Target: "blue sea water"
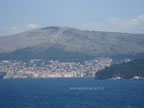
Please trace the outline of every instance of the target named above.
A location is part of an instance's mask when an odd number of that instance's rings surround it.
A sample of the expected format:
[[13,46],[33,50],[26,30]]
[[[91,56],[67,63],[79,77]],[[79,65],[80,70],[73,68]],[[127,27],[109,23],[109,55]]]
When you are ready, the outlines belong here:
[[119,80],[115,81],[111,80],[95,80],[92,78],[51,78],[49,79],[18,79],[0,80],[0,108],[144,108],[144,80]]

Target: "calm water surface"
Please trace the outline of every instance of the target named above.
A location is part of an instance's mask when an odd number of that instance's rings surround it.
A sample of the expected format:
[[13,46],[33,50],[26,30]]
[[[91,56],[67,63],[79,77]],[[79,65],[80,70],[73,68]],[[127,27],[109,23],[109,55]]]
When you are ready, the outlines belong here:
[[107,80],[95,80],[92,78],[55,78],[53,79],[18,79],[0,80],[0,108],[144,108],[144,80],[121,80],[117,81]]

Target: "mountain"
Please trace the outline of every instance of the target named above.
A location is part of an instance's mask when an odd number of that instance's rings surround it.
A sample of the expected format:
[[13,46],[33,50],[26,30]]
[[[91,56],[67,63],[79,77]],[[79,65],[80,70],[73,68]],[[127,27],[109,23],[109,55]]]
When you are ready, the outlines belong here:
[[131,61],[131,62],[119,64],[116,64],[110,67],[108,67],[103,70],[96,72],[95,79],[101,80],[108,79],[144,79],[144,59],[138,59]]
[[33,30],[16,34],[7,36],[1,36],[0,39],[0,59],[34,59],[32,58],[48,59],[69,60],[67,61],[75,60],[77,61],[86,59],[90,59],[96,57],[106,56],[115,57],[130,56],[134,56],[138,54],[142,54],[143,56],[144,50],[144,34],[135,34],[123,33],[109,32],[95,31],[79,30],[74,28],[62,27],[52,26],[54,27],[47,27]]

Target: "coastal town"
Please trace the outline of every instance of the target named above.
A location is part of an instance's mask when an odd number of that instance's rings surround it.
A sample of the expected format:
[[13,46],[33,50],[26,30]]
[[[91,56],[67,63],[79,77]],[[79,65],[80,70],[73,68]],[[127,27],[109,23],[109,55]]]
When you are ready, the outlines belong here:
[[112,63],[112,59],[111,59],[107,57],[102,57],[104,58],[99,58],[91,60],[88,60],[82,63],[80,62],[63,62],[55,60],[49,60],[47,61],[39,59],[33,59],[28,61],[16,60],[0,60],[0,72],[3,72],[7,74],[3,77],[3,79],[18,78],[48,78],[65,77],[94,77],[96,72],[105,68],[105,67],[109,67]]

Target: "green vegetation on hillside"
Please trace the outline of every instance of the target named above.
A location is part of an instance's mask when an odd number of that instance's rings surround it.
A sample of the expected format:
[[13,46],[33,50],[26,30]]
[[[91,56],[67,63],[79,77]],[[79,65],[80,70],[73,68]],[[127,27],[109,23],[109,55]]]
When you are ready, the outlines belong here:
[[117,64],[114,65],[110,67],[105,68],[105,69],[100,71],[96,73],[95,78],[96,79],[109,79],[113,78],[120,77],[123,79],[131,79],[136,76],[143,77],[144,77],[144,59],[138,59],[127,63]]
[[47,49],[42,50],[42,51],[38,48],[25,48],[9,53],[4,53],[0,54],[0,60],[24,60],[37,59],[52,60],[67,61],[71,61],[80,62],[78,61],[82,62],[86,60],[89,60],[94,58],[94,56],[90,56],[77,52],[70,52],[63,50],[65,49],[59,46],[61,45],[57,45],[53,46]]
[[6,74],[6,72],[0,72],[0,79],[2,79]]

